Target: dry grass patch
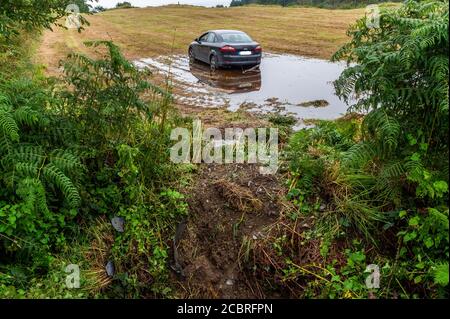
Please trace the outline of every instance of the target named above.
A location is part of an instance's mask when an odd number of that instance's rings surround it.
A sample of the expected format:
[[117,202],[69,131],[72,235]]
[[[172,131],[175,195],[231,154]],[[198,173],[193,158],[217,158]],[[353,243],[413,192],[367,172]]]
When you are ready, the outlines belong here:
[[185,53],[190,42],[201,33],[210,29],[239,29],[245,31],[262,44],[265,51],[294,54],[327,59],[347,40],[346,31],[349,25],[364,14],[364,9],[344,10],[333,10],[314,8],[285,8],[273,6],[256,6],[225,8],[208,8],[189,6],[166,6],[157,7],[111,10],[87,17],[91,25],[80,34],[73,30],[56,29],[52,32],[47,30],[37,58],[54,71],[57,67],[58,61],[71,51],[86,51],[81,42],[89,40],[114,40],[123,50],[126,57],[131,59],[175,53]]

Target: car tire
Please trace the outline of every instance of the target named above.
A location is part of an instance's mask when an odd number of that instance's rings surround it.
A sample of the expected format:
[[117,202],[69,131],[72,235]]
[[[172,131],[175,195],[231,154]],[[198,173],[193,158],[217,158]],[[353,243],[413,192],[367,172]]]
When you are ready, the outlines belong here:
[[210,67],[211,71],[215,72],[218,68],[218,63],[216,55],[212,54],[214,55],[211,55],[210,60]]
[[188,52],[189,60],[190,63],[194,63],[196,60],[194,53],[192,48],[189,48]]

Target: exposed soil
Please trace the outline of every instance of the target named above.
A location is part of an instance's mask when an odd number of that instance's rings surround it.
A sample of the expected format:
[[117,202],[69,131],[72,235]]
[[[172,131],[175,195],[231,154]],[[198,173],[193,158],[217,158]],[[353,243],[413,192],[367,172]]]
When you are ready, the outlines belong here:
[[190,188],[185,190],[189,205],[190,212],[186,227],[180,239],[177,249],[179,261],[184,274],[176,279],[181,297],[188,298],[255,298],[260,295],[248,281],[245,273],[240,270],[238,258],[244,236],[253,240],[259,240],[265,227],[276,221],[282,208],[281,200],[284,196],[285,191],[276,175],[261,175],[257,166],[252,164],[208,165],[203,164],[194,184]]

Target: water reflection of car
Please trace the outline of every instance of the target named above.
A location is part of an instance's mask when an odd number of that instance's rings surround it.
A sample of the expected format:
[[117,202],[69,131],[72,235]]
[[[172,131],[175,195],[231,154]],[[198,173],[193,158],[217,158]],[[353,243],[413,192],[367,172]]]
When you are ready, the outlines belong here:
[[211,30],[196,38],[189,46],[188,53],[191,61],[198,60],[209,64],[212,70],[224,66],[252,66],[260,64],[261,60],[262,50],[261,46],[250,38],[247,34],[241,31],[233,30]]
[[234,69],[210,70],[209,66],[201,62],[190,63],[190,72],[200,81],[209,85],[226,91],[232,93],[238,93],[254,91],[258,91],[261,87],[261,73],[259,69],[252,69],[242,70]]

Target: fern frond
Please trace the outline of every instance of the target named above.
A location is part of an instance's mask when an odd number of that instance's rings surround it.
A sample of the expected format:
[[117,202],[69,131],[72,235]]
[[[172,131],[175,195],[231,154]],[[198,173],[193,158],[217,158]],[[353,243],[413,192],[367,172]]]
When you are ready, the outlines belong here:
[[375,138],[376,142],[382,145],[382,149],[384,149],[387,153],[393,151],[397,146],[400,135],[401,129],[400,124],[393,118],[388,115],[385,110],[381,109],[377,109],[370,112],[365,118],[363,124],[363,129],[373,138]]
[[19,139],[19,129],[15,120],[11,112],[5,108],[0,108],[0,134],[4,134],[5,135],[13,141],[18,141]]
[[35,126],[37,125],[44,126],[48,124],[48,119],[43,116],[42,113],[35,110],[30,107],[25,105],[20,107],[15,110],[13,116],[17,124],[25,124],[29,126]]
[[17,174],[24,177],[36,177],[38,173],[38,165],[35,163],[16,163],[15,168]]
[[79,158],[71,152],[67,150],[54,150],[50,155],[50,162],[63,172],[68,175],[76,171],[83,171],[84,167]]
[[40,165],[45,158],[42,148],[43,147],[21,144],[23,145],[17,144],[13,146],[15,147],[11,147],[9,151],[1,160],[1,164],[6,167],[7,166],[13,166],[17,163],[29,163],[37,165]]
[[15,147],[12,155],[15,161],[24,162],[41,163],[45,158],[44,152],[42,147],[40,146],[28,145],[19,145]]
[[433,275],[435,284],[437,284],[444,287],[448,285],[449,283],[449,263],[447,262],[445,263],[441,263],[436,265]]
[[364,141],[354,145],[350,148],[347,152],[343,153],[343,162],[346,166],[355,167],[362,167],[368,162],[375,157],[376,153],[376,148],[372,143]]
[[4,133],[0,133],[0,155],[5,154],[9,154],[12,152],[13,148],[13,143]]
[[401,185],[402,181],[401,177],[405,175],[405,170],[402,162],[394,162],[383,166],[378,173],[377,178],[377,182],[375,186],[376,192],[380,194],[379,196],[380,200],[387,201],[391,201],[397,205],[400,205],[401,199]]
[[35,211],[36,210],[44,213],[45,214],[49,214],[49,210],[47,205],[45,191],[44,187],[42,183],[39,179],[35,178],[25,178],[19,182],[16,192],[22,199],[27,208],[31,211]]
[[61,191],[64,195],[66,199],[71,207],[75,207],[79,206],[81,199],[77,189],[72,182],[61,170],[51,163],[48,163],[43,169],[43,173],[46,179],[50,182],[55,184]]
[[398,178],[405,174],[405,169],[404,171],[403,163],[399,162],[396,162],[391,164],[383,166],[379,173],[379,176],[384,179],[391,179]]

